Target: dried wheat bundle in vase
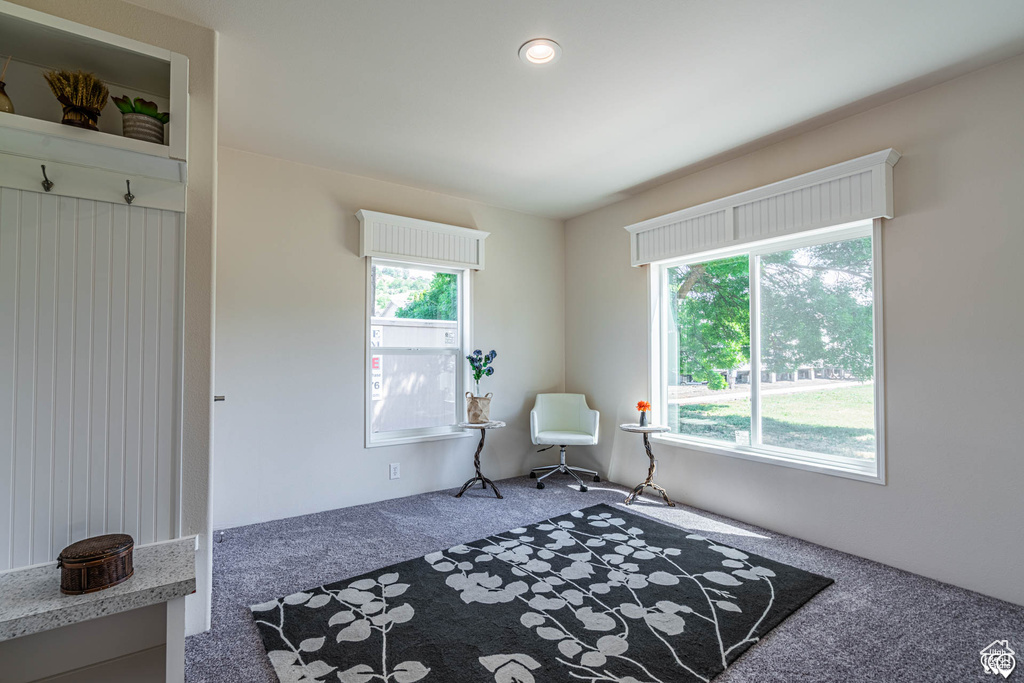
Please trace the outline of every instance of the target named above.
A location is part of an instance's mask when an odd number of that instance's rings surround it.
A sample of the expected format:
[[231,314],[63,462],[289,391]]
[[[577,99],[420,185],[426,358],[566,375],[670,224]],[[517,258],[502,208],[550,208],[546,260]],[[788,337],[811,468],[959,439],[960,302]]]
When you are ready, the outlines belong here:
[[108,88],[92,74],[80,71],[70,72],[62,70],[47,72],[44,76],[54,94],[63,107],[63,116],[62,123],[97,131],[97,120],[108,99]]

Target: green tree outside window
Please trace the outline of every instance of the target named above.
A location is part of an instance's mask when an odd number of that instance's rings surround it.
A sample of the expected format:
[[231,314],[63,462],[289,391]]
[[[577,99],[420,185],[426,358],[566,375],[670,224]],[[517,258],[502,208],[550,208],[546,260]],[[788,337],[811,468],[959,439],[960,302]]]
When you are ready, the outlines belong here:
[[404,306],[395,312],[395,317],[399,318],[454,321],[458,319],[458,297],[457,274],[436,272],[428,288],[416,295]]

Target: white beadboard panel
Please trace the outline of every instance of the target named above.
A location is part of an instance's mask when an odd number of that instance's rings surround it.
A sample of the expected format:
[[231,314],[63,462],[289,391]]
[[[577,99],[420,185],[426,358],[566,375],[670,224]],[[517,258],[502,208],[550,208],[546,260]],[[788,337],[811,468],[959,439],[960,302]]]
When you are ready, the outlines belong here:
[[901,156],[897,151],[889,149],[792,178],[629,226],[632,264],[637,266],[764,239],[863,220],[893,216],[892,168]]
[[72,403],[70,473],[70,536],[75,539],[88,537],[88,518],[90,499],[89,475],[91,462],[90,435],[91,384],[94,378],[91,372],[93,281],[94,277],[93,264],[94,251],[93,236],[94,202],[87,200],[76,201],[74,232],[75,247],[73,309],[73,324],[68,332],[73,338],[72,367],[70,389]]
[[[111,363],[108,381],[108,420],[106,425],[107,439],[106,528],[123,528],[124,512],[124,498],[125,430],[127,409],[127,369],[125,363]],[[125,358],[127,347],[128,323],[126,314],[128,294],[128,269],[129,212],[127,206],[114,206],[112,210],[111,253],[111,267],[109,301],[110,310],[108,355],[112,359]]]
[[639,251],[654,260],[669,258],[681,253],[691,253],[712,249],[731,238],[726,219],[728,213],[723,210],[653,228],[637,235]]
[[144,272],[146,265],[144,258],[145,227],[144,212],[129,210],[128,266],[125,364],[126,380],[126,410],[124,432],[123,498],[122,505],[124,519],[122,523],[124,532],[140,539],[141,513],[140,500],[141,490],[142,409],[143,405],[142,386],[142,345]]
[[[55,394],[56,364],[56,327],[57,237],[57,200],[43,198],[41,206],[37,271],[38,296],[36,302],[37,319],[36,350],[37,359],[35,383],[35,432],[33,484],[33,501],[32,520],[49,519],[50,484],[53,468]],[[49,524],[35,524],[32,529],[31,548],[49,548],[51,544],[51,529]],[[44,561],[33,556],[33,562]]]
[[179,416],[182,400],[180,383],[175,379],[181,374],[178,359],[182,357],[180,321],[183,315],[180,306],[183,232],[179,228],[179,215],[170,211],[160,211],[161,225],[159,299],[158,303],[160,352],[157,357],[157,390],[156,403],[157,443],[155,477],[156,485],[155,526],[158,537],[161,530],[168,529],[176,532],[179,515],[178,479],[177,474],[180,470],[179,450],[177,444]]
[[73,198],[61,197],[58,204],[57,224],[58,228],[57,322],[57,356],[55,404],[53,468],[51,478],[50,523],[53,545],[59,545],[62,540],[70,543],[71,531],[71,485],[72,433],[68,426],[73,420],[73,395],[71,390],[75,339],[69,331],[73,329],[76,280],[75,261],[76,247],[76,219],[77,202]]
[[459,267],[481,270],[484,266],[484,242],[489,233],[476,230],[366,210],[361,210],[356,214],[361,224],[360,255]]
[[872,170],[867,171],[744,204],[734,208],[736,235],[738,241],[751,241],[819,227],[831,224],[840,224],[857,220],[876,205],[873,199]]
[[91,368],[89,440],[89,453],[105,455],[90,458],[88,478],[89,502],[87,527],[89,536],[101,534],[105,528],[106,494],[106,472],[108,455],[106,426],[109,420],[109,381],[110,375],[109,360],[111,248],[112,205],[107,203],[94,203],[93,227],[92,290],[92,311]]
[[157,369],[160,350],[159,327],[159,303],[161,226],[160,213],[146,211],[144,221],[144,265],[142,308],[142,384],[140,412],[142,425],[140,455],[140,502],[149,500],[150,504],[140,504],[139,537],[156,540],[156,481],[157,437],[156,416],[159,392]]
[[0,570],[53,560],[63,547],[79,539],[104,533],[129,532],[140,545],[177,536],[180,459],[181,304],[184,226],[182,214],[175,212],[0,187],[0,492]]
[[37,322],[36,303],[36,285],[41,197],[33,196],[22,202],[20,214],[18,279],[13,293],[17,307],[14,400],[15,411],[11,417],[13,424],[13,451],[11,455],[12,483],[10,497],[13,507],[13,516],[10,535],[11,552],[14,557],[30,557],[32,523],[32,481],[35,413],[34,392],[36,350],[35,335]]
[[[19,226],[17,194],[0,188],[0,369],[0,451],[3,455],[0,461],[0,492],[8,496],[13,489],[13,445],[14,437],[13,420],[15,400],[15,364],[17,353],[17,298],[19,239]],[[9,498],[0,499],[0,567],[11,566],[11,536],[10,531],[13,518],[13,500]]]

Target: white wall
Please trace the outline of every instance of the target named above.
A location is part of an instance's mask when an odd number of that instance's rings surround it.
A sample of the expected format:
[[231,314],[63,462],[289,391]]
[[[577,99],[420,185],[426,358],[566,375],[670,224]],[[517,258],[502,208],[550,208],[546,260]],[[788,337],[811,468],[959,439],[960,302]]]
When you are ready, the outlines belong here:
[[635,417],[634,403],[647,395],[646,268],[631,269],[626,225],[893,146],[904,154],[894,173],[896,218],[886,223],[883,237],[888,483],[883,486],[658,444],[660,482],[680,501],[1024,605],[1024,548],[1019,531],[1024,460],[1017,431],[1024,406],[1024,365],[1018,362],[1024,336],[1020,273],[1024,238],[1024,57],[1018,57],[685,177],[566,223],[567,284],[567,390],[587,392],[602,415],[604,438],[596,453],[615,481],[631,484],[641,480],[647,465],[636,435],[619,433],[614,426]]
[[151,11],[120,0],[90,0],[86,2],[68,2],[64,0],[13,0],[18,4],[186,55],[190,61],[189,79],[190,105],[188,184],[187,196],[184,313],[184,398],[182,452],[182,530],[184,535],[199,534],[199,550],[197,554],[197,592],[187,598],[187,629],[190,634],[209,628],[212,563],[209,541],[210,516],[209,509],[210,435],[213,285],[213,243],[215,231],[217,142],[217,36],[214,31]]
[[[485,474],[495,479],[520,474],[537,459],[529,441],[528,415],[536,393],[562,389],[564,377],[564,236],[561,221],[542,219],[422,190],[316,168],[221,147],[219,158],[219,197],[217,251],[217,337],[215,391],[228,399],[215,405],[216,425],[212,513],[216,528],[236,526],[461,485],[471,475],[476,438],[364,449],[365,260],[358,257],[358,209],[368,209],[489,231],[485,270],[474,274],[474,340],[479,348],[499,350],[494,373],[483,388],[494,393],[491,416],[508,422],[508,428],[489,434],[483,458]],[[388,481],[388,463],[401,462],[402,479]]]

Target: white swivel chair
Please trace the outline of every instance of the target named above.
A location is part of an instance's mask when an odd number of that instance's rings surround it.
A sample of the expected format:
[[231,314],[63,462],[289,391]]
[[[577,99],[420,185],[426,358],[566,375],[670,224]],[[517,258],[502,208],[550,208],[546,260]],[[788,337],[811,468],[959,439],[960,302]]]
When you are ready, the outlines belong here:
[[541,452],[557,445],[560,449],[560,462],[555,465],[533,468],[529,477],[538,479],[537,488],[544,489],[543,479],[557,472],[568,474],[579,482],[582,493],[588,490],[577,472],[592,477],[594,482],[600,482],[599,473],[588,469],[569,467],[566,463],[565,452],[568,445],[596,445],[598,441],[599,412],[589,409],[584,394],[538,394],[534,408],[530,414],[532,444],[547,446],[537,451]]

